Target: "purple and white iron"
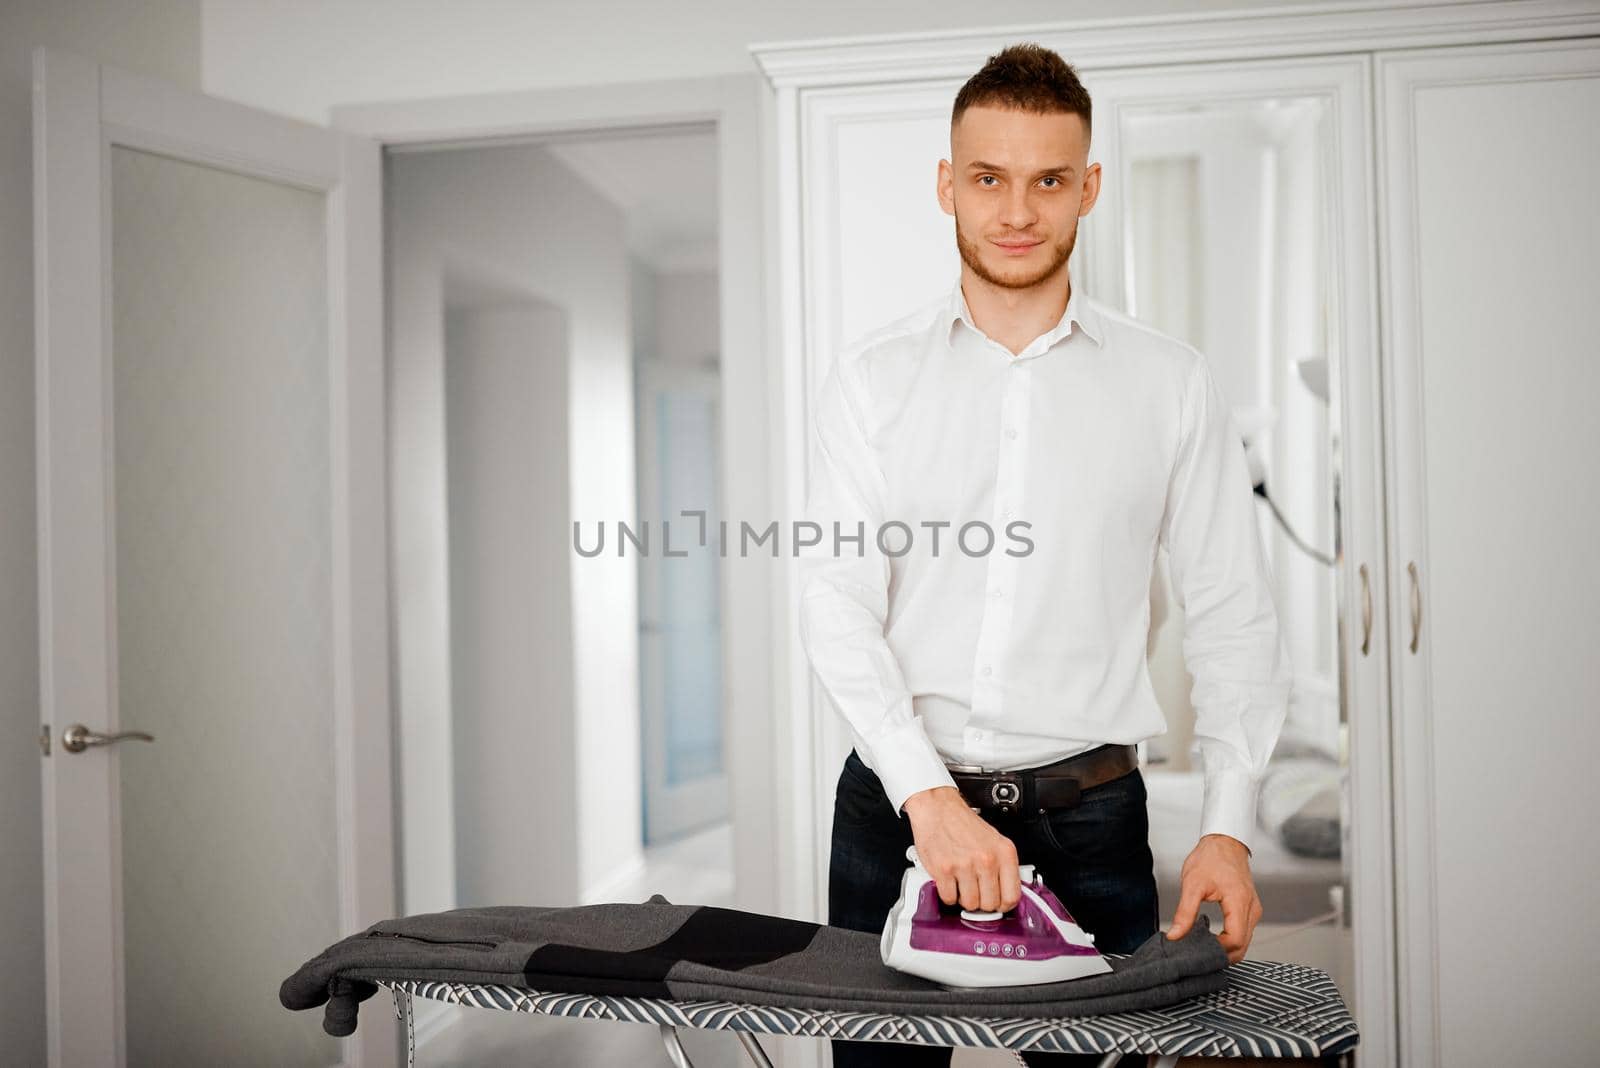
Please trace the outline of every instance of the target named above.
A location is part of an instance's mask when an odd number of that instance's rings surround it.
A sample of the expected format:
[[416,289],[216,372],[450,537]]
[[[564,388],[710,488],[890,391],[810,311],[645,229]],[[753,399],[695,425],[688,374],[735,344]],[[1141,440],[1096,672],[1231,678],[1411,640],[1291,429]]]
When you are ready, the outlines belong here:
[[1010,913],[973,911],[941,903],[936,882],[921,864],[913,845],[906,850],[912,865],[903,876],[902,894],[890,913],[881,940],[881,956],[886,966],[950,986],[981,987],[1025,985],[1060,981],[1112,972],[1111,966],[1093,946],[1093,936],[1082,930],[1030,865],[1020,865],[1021,899]]

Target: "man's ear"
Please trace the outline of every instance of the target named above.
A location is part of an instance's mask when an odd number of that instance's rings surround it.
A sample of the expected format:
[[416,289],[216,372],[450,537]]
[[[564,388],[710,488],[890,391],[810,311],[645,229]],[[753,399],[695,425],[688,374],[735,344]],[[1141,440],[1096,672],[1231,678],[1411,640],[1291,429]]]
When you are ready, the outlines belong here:
[[1101,185],[1102,169],[1100,163],[1096,162],[1088,167],[1085,173],[1082,195],[1078,212],[1080,218],[1087,215],[1092,209],[1098,197]]
[[936,195],[941,207],[945,214],[954,216],[955,212],[953,197],[953,170],[949,160],[941,159],[937,163],[936,184]]

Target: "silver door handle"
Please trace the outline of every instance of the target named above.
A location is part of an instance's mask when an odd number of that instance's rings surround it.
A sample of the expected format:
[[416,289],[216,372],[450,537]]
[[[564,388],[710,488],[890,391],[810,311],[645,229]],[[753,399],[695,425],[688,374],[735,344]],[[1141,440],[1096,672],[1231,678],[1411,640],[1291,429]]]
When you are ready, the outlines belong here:
[[153,742],[155,737],[145,732],[139,731],[128,731],[107,735],[96,732],[81,724],[72,724],[61,734],[61,746],[69,752],[79,753],[90,747],[104,746],[128,739],[135,739]]

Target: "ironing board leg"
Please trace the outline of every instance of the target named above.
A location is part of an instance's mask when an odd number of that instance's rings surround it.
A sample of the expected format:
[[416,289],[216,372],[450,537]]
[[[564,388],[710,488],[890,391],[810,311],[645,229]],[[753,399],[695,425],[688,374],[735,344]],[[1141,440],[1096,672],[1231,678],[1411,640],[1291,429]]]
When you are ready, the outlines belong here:
[[738,1031],[737,1036],[754,1064],[761,1068],[773,1068],[772,1062],[768,1058],[755,1035],[749,1032]]
[[411,992],[391,987],[390,991],[394,1001],[397,1019],[404,1024],[406,1043],[406,1068],[415,1068],[415,1021],[413,1001]]
[[659,1024],[660,1033],[668,1054],[675,1068],[693,1068],[692,1063],[682,1045],[679,1035],[675,1026],[665,1023]]

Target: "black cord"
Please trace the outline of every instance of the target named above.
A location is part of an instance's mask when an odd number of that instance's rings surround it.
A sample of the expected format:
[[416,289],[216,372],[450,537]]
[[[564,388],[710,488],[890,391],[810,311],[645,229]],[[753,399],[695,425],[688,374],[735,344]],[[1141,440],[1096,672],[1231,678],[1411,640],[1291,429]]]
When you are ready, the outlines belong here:
[[1277,522],[1291,541],[1305,553],[1326,566],[1332,567],[1335,563],[1334,558],[1320,551],[1303,541],[1292,528],[1276,504],[1267,493],[1264,482],[1254,487],[1254,493],[1266,502]]

